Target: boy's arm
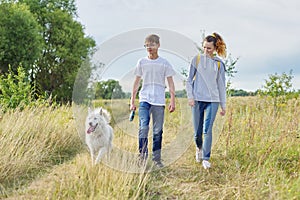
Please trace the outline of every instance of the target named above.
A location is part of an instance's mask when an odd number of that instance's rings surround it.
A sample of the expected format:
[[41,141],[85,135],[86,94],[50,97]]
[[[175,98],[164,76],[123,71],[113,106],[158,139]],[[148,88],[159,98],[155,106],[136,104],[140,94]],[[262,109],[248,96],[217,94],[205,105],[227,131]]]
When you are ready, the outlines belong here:
[[171,98],[170,103],[168,108],[170,112],[176,111],[175,110],[175,89],[174,82],[172,76],[168,77],[167,78],[168,83],[169,87],[169,90]]
[[136,76],[133,86],[133,87],[130,103],[130,110],[136,110],[135,101],[135,100],[138,90],[141,78],[140,76]]

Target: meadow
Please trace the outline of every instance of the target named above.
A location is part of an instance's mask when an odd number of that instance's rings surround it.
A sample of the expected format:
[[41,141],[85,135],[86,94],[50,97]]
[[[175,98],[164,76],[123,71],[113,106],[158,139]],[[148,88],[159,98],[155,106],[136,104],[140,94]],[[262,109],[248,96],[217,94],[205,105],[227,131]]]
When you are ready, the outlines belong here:
[[163,160],[166,166],[162,169],[156,169],[150,161],[144,169],[136,166],[135,158],[137,149],[137,141],[136,136],[138,125],[137,116],[132,123],[128,121],[129,112],[127,102],[115,100],[109,103],[105,102],[96,102],[95,106],[104,106],[112,113],[113,119],[112,124],[115,132],[114,147],[110,161],[106,158],[98,165],[92,167],[89,153],[84,143],[84,119],[86,115],[86,109],[79,107],[75,109],[69,106],[24,108],[24,110],[16,110],[0,114],[0,199],[131,199],[144,199],[148,200],[161,199],[249,199],[253,200],[268,199],[300,199],[300,100],[294,99],[285,104],[280,105],[276,112],[268,100],[257,97],[232,97],[228,99],[226,117],[218,117],[214,129],[214,139],[211,158],[212,168],[205,171],[200,164],[195,162],[194,154],[195,150],[192,129],[190,120],[191,114],[185,99],[177,99],[177,112],[170,114],[166,111],[163,144]]

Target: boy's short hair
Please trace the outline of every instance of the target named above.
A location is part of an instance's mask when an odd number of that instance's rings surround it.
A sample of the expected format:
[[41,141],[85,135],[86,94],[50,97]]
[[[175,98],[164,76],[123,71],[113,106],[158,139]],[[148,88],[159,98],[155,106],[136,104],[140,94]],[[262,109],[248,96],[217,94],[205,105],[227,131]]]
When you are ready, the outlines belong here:
[[148,35],[145,39],[145,44],[147,42],[159,44],[160,43],[159,40],[160,39],[158,35],[154,34],[150,34],[152,35]]

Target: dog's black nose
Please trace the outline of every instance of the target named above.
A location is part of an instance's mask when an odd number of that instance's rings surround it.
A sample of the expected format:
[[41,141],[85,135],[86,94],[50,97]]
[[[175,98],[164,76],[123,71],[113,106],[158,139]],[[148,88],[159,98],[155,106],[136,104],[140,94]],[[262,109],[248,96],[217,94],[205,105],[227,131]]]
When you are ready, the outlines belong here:
[[92,126],[92,122],[90,122],[89,125]]

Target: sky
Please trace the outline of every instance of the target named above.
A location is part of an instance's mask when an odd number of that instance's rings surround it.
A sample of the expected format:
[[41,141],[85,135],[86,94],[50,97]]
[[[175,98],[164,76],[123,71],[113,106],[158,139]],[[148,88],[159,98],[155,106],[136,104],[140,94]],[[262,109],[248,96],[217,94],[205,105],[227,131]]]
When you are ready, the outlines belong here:
[[[263,86],[269,75],[287,73],[291,70],[294,77],[292,81],[294,90],[300,89],[300,14],[298,11],[300,4],[300,0],[190,0],[186,1],[180,0],[76,0],[78,16],[78,20],[85,28],[86,35],[92,37],[99,46],[127,32],[147,28],[156,28],[175,32],[188,38],[192,41],[200,45],[202,41],[202,34],[204,30],[206,35],[216,32],[219,33],[223,38],[227,46],[227,50],[233,58],[239,58],[236,67],[237,72],[231,80],[233,89],[242,89],[248,91],[255,91]],[[111,67],[110,74],[118,71],[117,64],[122,62],[134,66],[138,57],[143,56],[144,52],[137,50],[134,54],[130,53],[122,56],[116,60],[115,65]],[[161,52],[172,60],[172,65],[188,65],[188,63],[179,58],[172,59],[169,52]],[[141,46],[144,41],[144,37],[136,38],[141,41]],[[178,43],[175,37],[174,44]],[[161,44],[164,40],[161,36]],[[128,77],[125,73],[122,77]],[[178,48],[182,47],[178,44]]]

